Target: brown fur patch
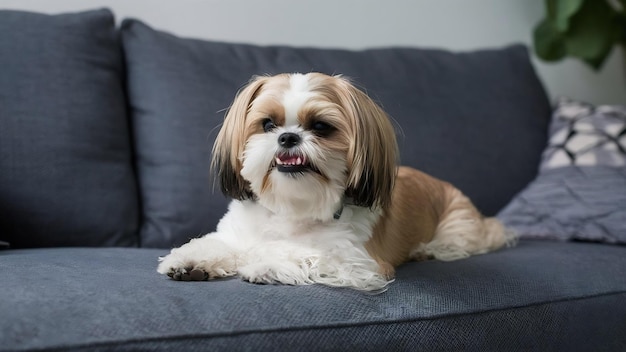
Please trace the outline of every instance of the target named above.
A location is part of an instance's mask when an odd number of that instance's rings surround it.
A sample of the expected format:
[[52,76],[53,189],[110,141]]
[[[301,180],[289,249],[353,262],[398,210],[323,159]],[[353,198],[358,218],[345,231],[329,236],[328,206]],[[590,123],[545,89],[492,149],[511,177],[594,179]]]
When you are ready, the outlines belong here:
[[385,210],[374,228],[372,237],[366,245],[368,251],[380,264],[387,263],[395,267],[409,260],[409,254],[418,244],[428,242],[433,238],[442,214],[447,206],[446,193],[450,185],[412,168],[404,167],[398,167],[398,174],[392,196],[390,206]]
[[347,80],[338,76],[333,77],[320,74],[311,74],[309,81],[313,91],[320,95],[325,100],[335,105],[344,119],[348,140],[347,160],[348,164],[348,180],[346,194],[353,199],[354,203],[361,206],[387,208],[391,200],[392,191],[396,176],[396,167],[398,159],[398,152],[394,129],[387,114],[364,93],[355,87]]

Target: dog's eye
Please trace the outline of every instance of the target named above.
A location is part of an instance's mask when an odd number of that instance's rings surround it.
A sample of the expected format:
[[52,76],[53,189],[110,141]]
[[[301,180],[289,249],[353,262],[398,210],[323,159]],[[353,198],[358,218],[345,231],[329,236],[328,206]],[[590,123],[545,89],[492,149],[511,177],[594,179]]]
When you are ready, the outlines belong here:
[[268,118],[262,121],[262,125],[264,130],[264,132],[268,132],[272,130],[276,127],[272,120]]
[[333,130],[333,126],[327,123],[320,121],[316,121],[311,125],[311,129],[316,133],[320,134],[325,135],[329,133]]

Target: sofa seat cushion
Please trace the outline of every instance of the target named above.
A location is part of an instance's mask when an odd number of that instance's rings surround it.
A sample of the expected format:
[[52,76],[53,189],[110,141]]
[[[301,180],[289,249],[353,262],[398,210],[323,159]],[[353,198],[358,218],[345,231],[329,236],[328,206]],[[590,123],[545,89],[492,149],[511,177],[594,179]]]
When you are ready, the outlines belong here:
[[128,248],[69,248],[0,251],[0,283],[0,349],[17,350],[40,349],[78,350],[150,350],[307,351],[342,350],[349,351],[412,350],[625,350],[626,339],[626,247],[607,245],[524,240],[516,247],[459,261],[410,263],[399,268],[395,282],[382,294],[374,295],[347,289],[337,289],[320,286],[255,285],[234,278],[211,282],[176,282],[156,273],[156,259],[164,250]]
[[226,200],[213,190],[209,175],[210,150],[226,110],[237,92],[254,75],[315,71],[331,74],[342,74],[351,78],[385,109],[397,123],[402,163],[451,182],[465,192],[486,215],[493,215],[535,177],[541,152],[544,148],[551,109],[543,89],[532,67],[526,48],[520,45],[498,49],[456,53],[440,50],[408,48],[385,48],[356,51],[272,46],[267,47],[186,39],[153,29],[137,20],[124,20],[121,30],[128,72],[128,92],[130,100],[144,221],[141,230],[142,246],[168,247],[186,242],[193,237],[213,231],[226,210]]
[[139,210],[123,81],[124,67],[119,37],[112,14],[108,9],[58,15],[48,15],[0,9],[0,241],[10,242],[13,248],[57,246],[136,246],[138,242]]

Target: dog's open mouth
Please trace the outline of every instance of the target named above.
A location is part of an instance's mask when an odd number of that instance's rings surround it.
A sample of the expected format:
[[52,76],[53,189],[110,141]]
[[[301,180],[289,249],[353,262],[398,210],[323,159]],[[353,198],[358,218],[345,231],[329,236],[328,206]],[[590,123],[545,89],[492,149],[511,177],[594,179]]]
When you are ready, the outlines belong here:
[[279,152],[276,156],[274,161],[277,169],[279,172],[290,173],[299,173],[309,171],[316,171],[311,165],[305,155]]

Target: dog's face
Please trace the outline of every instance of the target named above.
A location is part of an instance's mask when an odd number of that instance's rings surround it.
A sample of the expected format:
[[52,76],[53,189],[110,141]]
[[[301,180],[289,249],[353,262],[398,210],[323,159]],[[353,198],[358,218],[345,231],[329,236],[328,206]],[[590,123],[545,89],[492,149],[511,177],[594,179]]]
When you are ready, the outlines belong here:
[[394,130],[386,114],[366,95],[341,77],[311,73],[307,74],[286,74],[270,77],[258,77],[239,92],[227,114],[213,149],[213,168],[217,171],[223,192],[236,199],[255,199],[272,211],[287,216],[325,220],[331,219],[347,196],[353,204],[370,207],[384,207],[389,203],[396,170],[397,149]]

